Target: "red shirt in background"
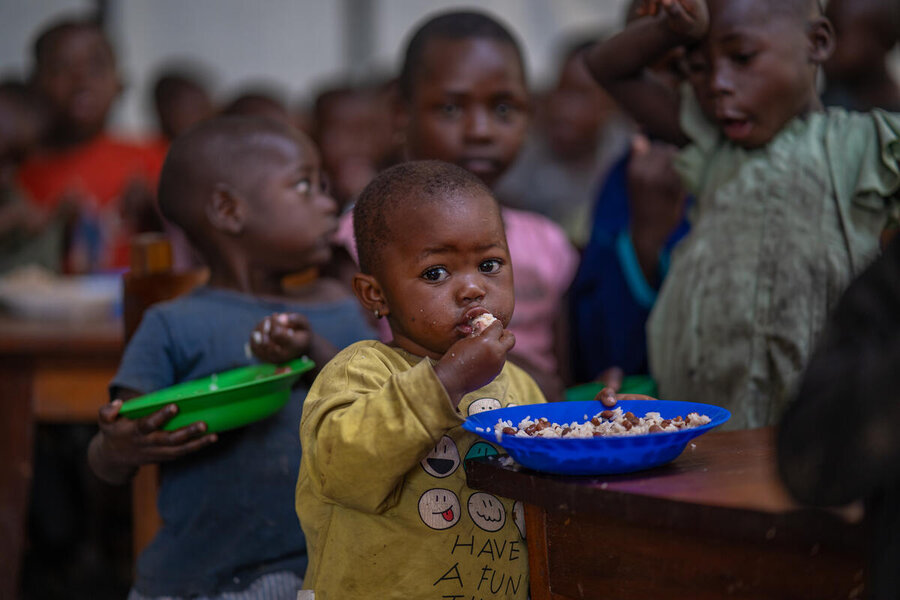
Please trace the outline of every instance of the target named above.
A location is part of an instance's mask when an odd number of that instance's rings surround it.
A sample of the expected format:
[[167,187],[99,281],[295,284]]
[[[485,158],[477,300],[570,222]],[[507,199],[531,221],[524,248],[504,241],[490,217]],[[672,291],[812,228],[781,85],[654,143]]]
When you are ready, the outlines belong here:
[[19,171],[20,184],[30,198],[38,206],[54,211],[66,197],[76,201],[81,216],[75,228],[67,262],[71,271],[92,271],[125,267],[129,264],[128,243],[131,232],[129,226],[123,221],[120,200],[125,189],[136,180],[142,181],[154,193],[165,152],[158,145],[144,145],[126,142],[102,134],[86,144],[66,151],[41,154],[28,159]]

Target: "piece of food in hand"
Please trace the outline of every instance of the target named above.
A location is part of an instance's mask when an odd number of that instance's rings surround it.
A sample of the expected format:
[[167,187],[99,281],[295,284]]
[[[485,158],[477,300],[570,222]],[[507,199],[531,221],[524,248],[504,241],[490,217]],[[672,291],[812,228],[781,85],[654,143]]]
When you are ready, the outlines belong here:
[[491,313],[484,313],[472,319],[470,323],[473,329],[471,335],[475,336],[480,334],[494,322],[497,320]]

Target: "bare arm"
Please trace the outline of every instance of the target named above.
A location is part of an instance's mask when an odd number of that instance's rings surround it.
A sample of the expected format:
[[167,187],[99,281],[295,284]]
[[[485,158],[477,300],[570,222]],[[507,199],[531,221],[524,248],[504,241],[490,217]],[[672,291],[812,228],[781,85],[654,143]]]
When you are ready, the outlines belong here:
[[705,36],[708,26],[708,15],[704,0],[660,0],[661,10],[658,14],[633,21],[619,34],[605,41],[595,44],[585,55],[586,66],[598,83],[616,99],[645,129],[652,136],[682,146],[688,141],[679,124],[679,101],[677,92],[650,75],[646,69],[676,47],[693,43]]

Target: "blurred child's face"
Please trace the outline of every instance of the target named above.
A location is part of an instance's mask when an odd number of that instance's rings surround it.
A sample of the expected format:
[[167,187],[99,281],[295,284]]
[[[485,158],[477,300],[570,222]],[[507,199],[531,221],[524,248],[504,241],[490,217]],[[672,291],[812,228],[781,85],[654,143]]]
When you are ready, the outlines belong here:
[[0,94],[0,189],[13,185],[16,170],[29,152],[35,148],[39,141],[40,135],[40,125],[36,116],[27,114],[19,105]]
[[408,107],[407,144],[410,159],[436,159],[455,164],[479,176],[488,186],[492,186],[513,162],[524,140],[529,118],[529,98],[521,61],[512,45],[491,39],[472,38],[459,40],[435,38],[426,44]]
[[288,273],[323,264],[331,258],[331,238],[337,229],[337,205],[327,192],[318,151],[306,137],[298,134],[291,136],[272,136],[271,149],[257,167],[244,178],[241,187],[250,199],[244,232],[245,239],[244,249],[252,265],[261,265],[267,271]]
[[170,138],[176,137],[198,122],[210,117],[214,114],[214,107],[209,95],[199,88],[187,87],[181,89],[158,105],[158,115],[161,130]]
[[846,81],[864,81],[874,73],[878,73],[884,63],[886,55],[895,40],[887,41],[883,32],[885,28],[883,21],[891,19],[889,6],[892,0],[832,0],[828,3],[827,14],[833,24],[838,41],[833,55],[825,65],[826,75],[830,78]]
[[549,144],[554,153],[563,158],[574,160],[593,153],[597,146],[600,129],[616,109],[615,103],[597,84],[589,74],[581,59],[581,55],[574,55],[565,62],[556,88],[551,91],[546,100],[541,121]]
[[765,2],[754,0],[711,0],[710,5],[710,30],[700,49],[703,82],[699,86],[695,79],[698,65],[692,60],[694,88],[707,92],[708,98],[700,103],[712,108],[717,123],[725,135],[737,145],[753,149],[767,144],[790,120],[820,107],[815,88],[815,66],[810,56],[810,40],[802,20],[772,13]]
[[383,251],[381,267],[375,275],[382,287],[395,344],[416,355],[440,358],[453,343],[471,334],[470,320],[485,311],[490,312],[506,326],[511,318],[514,304],[513,277],[502,219],[496,203],[486,194],[473,196],[458,196],[446,201],[427,201],[391,215],[393,219],[391,239]]
[[40,90],[48,98],[59,121],[76,135],[93,135],[102,130],[112,103],[120,91],[120,85],[111,48],[101,33],[94,28],[81,28],[60,34],[51,44],[37,71],[37,83]]
[[390,128],[390,119],[382,108],[383,104],[372,94],[348,94],[333,98],[321,112],[318,124],[318,139],[326,170],[329,174],[335,194],[342,202],[346,202],[358,195],[375,174],[384,143],[383,131]]

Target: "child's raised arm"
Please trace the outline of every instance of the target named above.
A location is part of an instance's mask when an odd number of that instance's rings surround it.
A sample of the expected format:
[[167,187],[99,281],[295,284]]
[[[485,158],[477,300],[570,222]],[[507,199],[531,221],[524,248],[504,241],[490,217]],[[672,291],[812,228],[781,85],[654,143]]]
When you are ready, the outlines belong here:
[[646,73],[646,68],[660,59],[673,48],[694,43],[702,38],[708,30],[709,18],[705,0],[646,0],[642,13],[652,15],[632,22],[621,32],[608,40],[596,44],[584,55],[587,68],[602,87],[654,137],[679,145],[685,145],[687,140],[679,125],[679,100],[676,92]]

